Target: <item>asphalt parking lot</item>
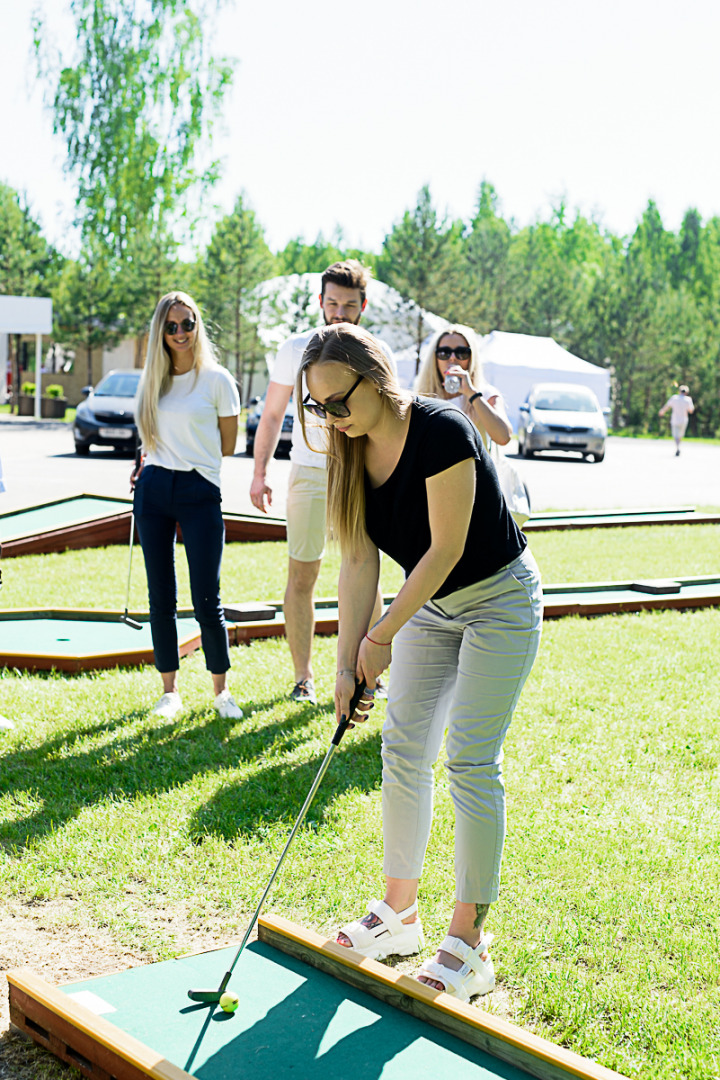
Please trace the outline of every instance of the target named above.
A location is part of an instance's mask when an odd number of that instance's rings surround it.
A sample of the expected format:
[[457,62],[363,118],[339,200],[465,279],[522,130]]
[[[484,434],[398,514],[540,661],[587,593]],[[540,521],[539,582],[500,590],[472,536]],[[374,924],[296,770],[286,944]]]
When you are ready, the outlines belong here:
[[[516,457],[516,444],[510,444],[509,455],[529,489],[534,510],[687,506],[720,507],[720,446],[685,441],[680,458],[675,458],[672,440],[609,438],[605,460],[598,465],[569,454],[546,455],[528,461]],[[94,448],[88,457],[76,456],[69,425],[5,419],[0,420],[0,448],[6,492],[0,496],[0,513],[81,493],[128,497],[132,460],[117,453]],[[236,456],[223,462],[223,505],[230,512],[255,513],[248,496],[254,461],[244,456],[244,445],[240,439]],[[273,516],[284,516],[286,487],[290,464],[287,459],[274,459],[269,483],[274,487]]]

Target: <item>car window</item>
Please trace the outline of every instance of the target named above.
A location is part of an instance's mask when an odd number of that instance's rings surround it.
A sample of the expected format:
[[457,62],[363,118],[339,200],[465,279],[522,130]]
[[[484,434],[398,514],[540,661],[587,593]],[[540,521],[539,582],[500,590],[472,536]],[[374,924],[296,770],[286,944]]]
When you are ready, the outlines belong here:
[[117,372],[109,375],[100,382],[94,392],[95,396],[105,396],[134,397],[137,391],[140,376],[139,372]]
[[535,409],[544,410],[579,412],[597,412],[598,406],[593,397],[581,391],[543,391],[535,398],[534,405]]

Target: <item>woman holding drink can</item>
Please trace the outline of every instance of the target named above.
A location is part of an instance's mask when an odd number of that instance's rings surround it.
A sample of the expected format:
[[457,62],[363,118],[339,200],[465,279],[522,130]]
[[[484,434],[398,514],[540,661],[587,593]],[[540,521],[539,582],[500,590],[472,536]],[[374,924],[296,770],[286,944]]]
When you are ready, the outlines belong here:
[[437,332],[429,342],[415,388],[420,394],[437,397],[450,403],[465,413],[477,428],[487,449],[489,440],[505,446],[512,438],[512,428],[506,414],[498,390],[484,382],[477,338],[472,328],[461,325],[454,325]]

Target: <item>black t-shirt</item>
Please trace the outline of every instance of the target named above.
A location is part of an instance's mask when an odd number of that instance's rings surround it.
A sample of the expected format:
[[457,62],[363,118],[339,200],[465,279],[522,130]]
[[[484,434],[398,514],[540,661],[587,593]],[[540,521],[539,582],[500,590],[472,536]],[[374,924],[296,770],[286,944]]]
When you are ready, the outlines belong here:
[[398,562],[408,576],[431,545],[426,480],[464,460],[475,458],[476,482],[474,504],[463,555],[434,596],[438,598],[487,578],[520,555],[528,543],[510,515],[500,489],[496,471],[475,426],[462,412],[444,402],[426,398],[414,398],[412,405],[406,442],[396,468],[385,483],[373,490],[366,473],[365,487],[367,532],[377,547]]

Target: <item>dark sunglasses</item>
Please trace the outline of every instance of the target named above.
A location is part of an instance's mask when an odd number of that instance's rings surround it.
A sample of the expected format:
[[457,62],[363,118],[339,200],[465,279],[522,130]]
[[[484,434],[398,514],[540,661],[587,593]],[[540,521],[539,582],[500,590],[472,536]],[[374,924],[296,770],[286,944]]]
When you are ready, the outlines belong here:
[[170,321],[165,324],[164,333],[170,336],[172,336],[176,334],[180,328],[185,332],[188,333],[192,332],[195,328],[196,324],[196,320],[188,317],[182,320],[179,324],[174,321]]
[[436,349],[436,357],[444,361],[449,359],[454,355],[460,361],[470,359],[473,350],[468,346],[459,346],[455,348],[450,348],[446,346],[442,346]]
[[310,400],[309,392],[303,402],[304,408],[314,415],[322,419],[329,415],[339,418],[345,418],[350,416],[350,410],[346,404],[351,395],[357,387],[363,380],[363,376],[360,376],[342,399],[324,404],[320,404]]

